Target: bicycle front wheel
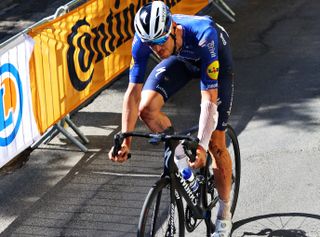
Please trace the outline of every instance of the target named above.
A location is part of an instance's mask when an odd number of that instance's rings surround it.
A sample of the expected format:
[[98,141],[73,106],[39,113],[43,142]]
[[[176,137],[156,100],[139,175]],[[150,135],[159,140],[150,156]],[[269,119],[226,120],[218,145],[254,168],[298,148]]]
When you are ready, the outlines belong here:
[[140,217],[137,236],[140,237],[168,237],[174,236],[184,237],[184,216],[182,200],[175,198],[172,200],[170,192],[170,182],[169,178],[164,178],[157,182],[154,186],[149,192],[143,206]]

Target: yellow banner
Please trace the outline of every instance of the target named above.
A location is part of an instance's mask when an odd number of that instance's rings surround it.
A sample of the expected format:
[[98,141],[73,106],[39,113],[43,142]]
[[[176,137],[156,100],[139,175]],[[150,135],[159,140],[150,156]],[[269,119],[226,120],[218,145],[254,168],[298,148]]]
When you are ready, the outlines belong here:
[[[70,12],[48,23],[35,28],[29,33],[35,41],[34,52],[30,64],[31,84],[34,110],[38,126],[41,134],[58,121],[73,110],[129,67],[131,56],[131,43],[134,33],[133,20],[136,12],[143,5],[152,1],[122,0],[92,0]],[[173,13],[195,14],[209,3],[205,0],[168,0],[164,2],[171,8]]]

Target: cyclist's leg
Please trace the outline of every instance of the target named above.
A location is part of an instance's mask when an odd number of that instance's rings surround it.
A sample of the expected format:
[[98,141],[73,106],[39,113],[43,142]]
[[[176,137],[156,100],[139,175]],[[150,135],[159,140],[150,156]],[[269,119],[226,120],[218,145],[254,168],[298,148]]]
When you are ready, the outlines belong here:
[[161,110],[166,101],[176,92],[184,86],[196,75],[192,68],[189,67],[186,61],[182,60],[175,56],[172,56],[160,62],[152,71],[147,79],[142,91],[141,100],[139,108],[139,116],[152,131],[157,132],[161,132],[168,128],[168,127],[172,126],[170,119]]
[[143,90],[141,100],[139,108],[139,115],[142,121],[148,126],[151,131],[156,132],[161,132],[168,128],[172,126],[171,122],[167,115],[162,112],[161,111],[162,108],[165,103],[165,102],[161,94],[155,91],[151,90]]
[[225,142],[225,131],[215,130],[211,136],[210,147],[209,149],[212,156],[214,157],[213,162],[213,167],[214,175],[216,183],[216,187],[218,191],[220,199],[226,202],[230,200],[231,183],[232,173],[232,162],[228,151]]
[[219,95],[218,107],[219,117],[218,124],[216,129],[212,134],[209,146],[209,150],[214,159],[213,165],[214,175],[219,196],[222,201],[218,213],[218,218],[223,219],[231,219],[230,206],[230,195],[232,180],[232,162],[226,144],[226,134],[225,132],[232,105],[233,95],[233,75],[232,71],[222,72],[219,78],[219,87],[218,91]]

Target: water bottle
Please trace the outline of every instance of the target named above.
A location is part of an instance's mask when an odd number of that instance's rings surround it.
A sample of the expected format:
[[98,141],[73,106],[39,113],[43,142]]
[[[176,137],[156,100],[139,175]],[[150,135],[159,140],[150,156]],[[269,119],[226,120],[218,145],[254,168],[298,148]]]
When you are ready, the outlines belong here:
[[181,143],[179,143],[179,144],[176,148],[175,153],[174,160],[177,167],[180,172],[181,173],[184,168],[189,167],[188,164],[188,158],[184,151],[183,147]]
[[190,167],[185,167],[187,168],[184,168],[181,172],[183,178],[189,182],[190,187],[193,192],[196,192],[199,187],[199,185],[198,181],[195,177]]
[[188,167],[189,167],[187,159],[187,156],[181,157],[175,156],[174,159],[174,161],[177,167],[180,172],[181,173],[183,169],[187,168]]

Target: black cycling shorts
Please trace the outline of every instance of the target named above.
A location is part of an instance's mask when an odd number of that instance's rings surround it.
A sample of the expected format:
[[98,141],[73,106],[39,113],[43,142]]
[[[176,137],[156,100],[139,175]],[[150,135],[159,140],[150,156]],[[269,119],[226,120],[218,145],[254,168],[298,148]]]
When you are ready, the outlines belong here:
[[[152,71],[146,81],[144,85],[143,90],[151,90],[156,91],[162,95],[165,102],[175,93],[188,83],[192,79],[196,78],[200,78],[201,75],[199,67],[195,65],[188,61],[176,56],[170,56],[170,57],[161,61]],[[223,131],[226,129],[227,124],[231,111],[234,89],[234,72],[230,69],[228,70],[220,70],[218,78],[218,109],[219,115],[218,124],[216,129]]]

